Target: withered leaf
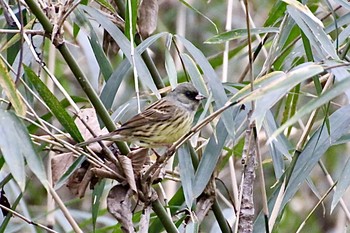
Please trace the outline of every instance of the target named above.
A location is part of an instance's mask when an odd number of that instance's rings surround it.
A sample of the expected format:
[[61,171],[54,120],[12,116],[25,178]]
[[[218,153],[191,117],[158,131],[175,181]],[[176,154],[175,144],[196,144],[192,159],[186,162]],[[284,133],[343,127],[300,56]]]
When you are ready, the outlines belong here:
[[138,23],[137,21],[139,32],[144,40],[146,38],[154,32],[157,26],[157,24],[158,8],[159,8],[157,0],[143,0],[140,5],[138,11]]
[[125,232],[135,232],[134,229],[132,221],[132,207],[131,198],[133,194],[133,191],[127,186],[119,185],[115,185],[110,191],[107,198],[107,206],[108,210],[118,221],[121,225],[121,229]]
[[144,166],[145,165],[150,163],[150,159],[148,155],[149,148],[139,148],[139,149],[133,150],[128,153],[127,157],[131,159],[132,163],[132,166],[135,174],[138,175]]
[[[90,139],[94,137],[89,130],[93,131],[96,136],[98,136],[109,133],[107,132],[109,131],[105,128],[104,127],[101,131],[100,127],[95,110],[92,108],[85,108],[87,109],[82,109],[79,113],[77,118],[75,119],[75,123],[84,139],[86,140]],[[91,143],[93,144],[89,145],[90,149],[91,149],[96,152],[98,152],[102,150],[98,143]],[[111,142],[107,142],[104,144],[111,144]]]
[[118,161],[119,161],[125,175],[127,183],[129,184],[131,189],[135,192],[137,192],[137,190],[133,168],[132,164],[131,159],[126,156],[122,155],[119,155],[118,157]]
[[62,176],[73,163],[75,158],[71,152],[67,153],[58,154],[53,156],[52,157],[51,161],[51,165],[52,179],[53,185],[57,184],[56,183]]

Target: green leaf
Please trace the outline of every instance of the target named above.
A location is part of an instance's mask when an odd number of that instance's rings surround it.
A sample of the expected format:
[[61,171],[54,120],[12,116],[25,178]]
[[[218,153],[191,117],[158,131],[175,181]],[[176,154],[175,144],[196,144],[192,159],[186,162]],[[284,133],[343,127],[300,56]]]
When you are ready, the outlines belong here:
[[[274,168],[274,172],[275,172],[277,178],[281,178],[280,177],[285,169],[284,160],[285,157],[291,159],[291,154],[290,156],[289,150],[292,149],[291,143],[289,142],[283,134],[277,135],[277,139],[272,141],[268,144],[271,152],[271,156]],[[272,111],[267,111],[265,118],[263,122],[263,125],[267,138],[269,138],[277,128],[277,124],[271,112]]]
[[189,55],[185,54],[180,54],[182,60],[185,66],[186,70],[191,78],[191,80],[193,84],[199,92],[200,93],[206,97],[210,96],[207,88],[205,84],[205,81],[202,76],[195,63],[191,57]]
[[165,49],[165,67],[172,89],[174,89],[177,85],[177,73],[175,64],[174,60],[171,55],[168,49]]
[[113,72],[112,66],[111,65],[98,40],[96,33],[92,30],[90,36],[91,34],[91,38],[89,38],[89,41],[91,45],[91,47],[93,51],[100,68],[100,70],[104,78],[104,80],[108,80],[108,79],[111,75]]
[[[96,0],[96,2],[97,2],[104,7],[110,11],[110,12],[117,13],[115,7],[109,2],[111,1],[103,0]],[[88,4],[83,4],[86,5]]]
[[[12,214],[9,214],[3,219],[2,220],[0,228],[0,232],[6,232],[10,227],[8,229],[8,225],[10,221],[13,216]],[[22,199],[23,197],[23,192],[20,192],[18,195],[18,196],[14,202],[12,203],[11,204],[11,209],[15,210]]]
[[18,115],[23,116],[26,114],[26,107],[16,89],[15,84],[10,75],[5,65],[1,59],[0,60],[0,85],[6,94],[13,107]]
[[61,186],[65,184],[68,179],[77,169],[81,167],[81,165],[86,159],[87,158],[83,155],[82,155],[78,157],[70,166],[59,179],[56,183],[54,188],[56,189],[54,190],[58,190]]
[[199,196],[203,191],[207,185],[213,173],[224,146],[224,144],[228,135],[227,130],[226,130],[222,120],[220,120],[216,127],[216,133],[212,135],[204,151],[202,159],[201,159],[196,172],[194,181],[193,194],[195,198]]
[[[180,40],[186,49],[187,49],[201,69],[206,77],[206,80],[210,89],[211,89],[217,108],[224,106],[228,100],[223,86],[214,69],[213,69],[208,61],[201,51],[197,48],[189,41],[182,36],[176,35],[176,38]],[[236,110],[235,114],[232,109],[228,109],[222,113],[222,118],[227,130],[231,137],[235,138],[235,124],[233,120],[238,112]]]
[[53,114],[65,129],[72,137],[76,142],[83,142],[84,140],[81,135],[77,127],[74,122],[73,118],[69,115],[65,109],[58,100],[51,92],[47,87],[40,79],[29,67],[25,66],[24,65],[24,70],[30,81],[33,85],[41,97],[47,105]]
[[[326,151],[340,139],[343,135],[347,135],[350,129],[350,115],[348,114],[350,110],[350,105],[346,105],[335,112],[329,117],[330,127],[330,133],[328,133],[324,124],[315,132],[307,143],[299,156],[292,173],[282,202],[281,209],[282,210],[300,188],[300,187],[309,175]],[[254,233],[265,233],[264,224],[264,217],[261,211],[254,224]],[[275,189],[268,202],[270,212],[276,203],[277,196],[281,186],[281,181],[275,187]]]
[[[106,84],[103,89],[100,97],[103,103],[107,109],[111,108],[117,92],[122,81],[125,77],[125,76],[130,69],[131,65],[128,59],[124,59],[114,71],[106,83]],[[156,41],[163,36],[169,34],[164,32],[163,32],[151,36],[149,37],[145,40],[139,45],[138,45],[136,49],[139,54],[141,54],[151,45]]]
[[343,195],[350,185],[350,159],[348,158],[339,176],[338,182],[335,190],[331,206],[331,213],[337,205]]
[[97,62],[100,68],[100,71],[105,80],[107,81],[113,71],[112,65],[111,64],[103,50],[98,37],[93,26],[91,24],[86,15],[82,11],[82,10],[78,8],[74,12],[75,17],[73,21],[81,27],[85,25],[89,28],[90,36],[88,39],[90,43],[92,49]]
[[340,95],[349,87],[350,83],[350,78],[348,78],[336,83],[331,89],[329,89],[317,98],[314,99],[310,101],[298,110],[298,112],[288,120],[278,129],[271,135],[271,139],[275,137],[282,132],[286,128],[292,125],[296,122],[303,116],[307,114],[321,106],[327,103],[334,98]]
[[92,217],[93,229],[94,233],[96,229],[96,222],[98,215],[101,202],[101,198],[106,184],[106,179],[103,179],[95,185],[93,190],[92,197]]
[[[88,103],[88,100],[85,98],[77,96],[71,96],[72,100],[76,103]],[[34,124],[29,124],[31,125],[28,125],[27,129],[29,133],[33,133],[39,128],[38,126]],[[41,118],[41,119],[45,121],[49,121],[52,117],[53,116],[51,112],[49,112],[39,117]],[[69,101],[66,98],[62,100],[61,99],[60,103],[64,109],[70,106],[70,105]],[[39,121],[37,120],[34,122],[39,123]]]
[[[214,36],[211,38],[205,41],[204,43],[210,44],[214,44],[225,43],[225,42],[237,39],[248,36],[248,30],[246,29],[233,29],[235,30],[225,32]],[[265,28],[254,28],[250,29],[250,34],[253,35],[261,34],[274,33],[279,33],[279,28],[273,27],[269,27]]]
[[268,26],[275,25],[278,21],[279,19],[283,17],[286,9],[286,3],[283,2],[283,1],[277,0],[279,1],[273,1],[275,2],[274,5],[269,12],[268,17],[265,22],[264,25],[264,26]]
[[[298,84],[324,71],[323,67],[317,64],[313,63],[304,63],[301,65],[296,67],[292,70],[279,78],[273,81],[268,83],[268,84],[258,88],[249,94],[249,96],[243,99],[242,103],[247,103],[253,100],[257,100],[263,98],[270,102],[269,106],[273,105],[278,99],[279,101],[280,96],[284,94]],[[272,97],[275,97],[270,101],[267,100]],[[269,95],[272,96],[265,97]]]
[[329,117],[330,128],[330,132],[329,134],[325,128],[325,125],[322,125],[313,135],[306,145],[302,152],[299,156],[294,169],[292,173],[287,187],[285,192],[285,196],[282,205],[286,204],[292,197],[297,191],[302,183],[309,175],[315,166],[326,151],[326,150],[342,136],[348,133],[350,129],[350,115],[348,114],[350,110],[350,105],[346,105],[338,110]]
[[159,99],[160,97],[159,92],[145,63],[141,57],[139,52],[135,49],[134,57],[131,56],[130,42],[116,25],[114,24],[106,17],[101,13],[95,9],[91,7],[85,6],[80,6],[80,8],[87,12],[92,17],[107,31],[119,46],[122,51],[131,64],[135,60],[135,64],[139,77],[142,77],[142,83],[146,85]]
[[214,26],[216,33],[218,33],[218,29],[216,25],[210,18],[206,16],[198,10],[191,5],[185,1],[184,0],[180,0],[180,2],[184,4],[185,6],[189,8],[203,17],[207,20]]
[[311,44],[319,55],[325,59],[329,58],[329,56],[335,59],[339,59],[331,40],[325,32],[324,27],[321,21],[315,16],[311,12],[308,7],[295,0],[284,0],[284,2],[288,3],[287,10],[288,12],[308,38]]
[[[12,46],[18,42],[20,41],[21,37],[20,33],[17,33],[13,35],[5,44],[1,46],[0,52],[6,51],[7,50]],[[32,29],[33,25],[34,24],[36,20],[34,19],[33,19],[26,25],[25,25],[23,29],[25,30]]]
[[25,167],[24,158],[27,162],[27,164],[30,169],[45,186],[47,185],[47,178],[43,164],[41,159],[37,155],[34,149],[27,131],[25,127],[22,122],[18,119],[16,115],[8,111],[0,109],[0,145],[1,151],[6,162],[12,175],[16,181],[22,191],[24,191],[25,187],[26,180],[25,171]]
[[184,191],[184,193],[186,204],[188,209],[191,211],[194,198],[193,193],[192,186],[193,188],[194,174],[194,169],[191,158],[190,152],[188,146],[188,142],[187,144],[179,148],[178,153],[179,167],[181,183]]

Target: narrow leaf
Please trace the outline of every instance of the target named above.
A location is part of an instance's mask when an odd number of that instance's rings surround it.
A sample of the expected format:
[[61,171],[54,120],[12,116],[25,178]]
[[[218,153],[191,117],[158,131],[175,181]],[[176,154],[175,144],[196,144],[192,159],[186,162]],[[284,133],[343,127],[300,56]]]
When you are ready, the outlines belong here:
[[26,159],[28,166],[32,172],[36,175],[40,182],[42,182],[46,187],[47,178],[43,164],[41,159],[37,155],[34,149],[27,131],[25,127],[21,121],[16,117],[16,115],[8,111],[0,110],[0,146],[2,154],[7,164],[12,175],[23,192],[25,188],[25,168],[24,159]]
[[12,105],[18,115],[23,116],[26,114],[26,107],[16,89],[14,82],[11,77],[5,65],[1,59],[0,60],[0,85],[2,89],[3,89]]
[[350,185],[350,159],[348,158],[340,175],[338,181],[334,194],[331,206],[331,213],[337,205],[343,195]]
[[205,81],[199,71],[195,63],[192,59],[191,57],[186,54],[180,54],[181,58],[183,61],[187,72],[188,72],[192,82],[199,92],[200,93],[206,97],[210,96],[207,88],[205,84]]
[[192,187],[193,189],[194,172],[194,168],[192,162],[190,153],[188,148],[188,144],[185,145],[179,148],[178,153],[179,166],[181,183],[184,191],[184,195],[187,207],[187,208],[191,209],[193,202],[194,198],[193,193]]
[[199,196],[203,191],[208,183],[216,166],[218,160],[220,156],[223,149],[224,144],[228,135],[227,130],[226,130],[222,120],[220,120],[216,127],[216,135],[212,135],[204,152],[197,169],[195,176],[194,183],[193,194],[195,198]]
[[[192,56],[203,72],[206,77],[206,80],[213,94],[214,99],[217,106],[215,107],[219,108],[225,105],[228,100],[224,89],[222,84],[215,71],[211,66],[209,62],[200,50],[197,48],[189,41],[182,36],[176,35],[176,38],[179,39]],[[228,109],[222,114],[222,118],[227,130],[231,137],[235,138],[235,124],[233,120],[235,117],[233,110],[232,109]],[[237,114],[236,110],[235,114]]]
[[185,6],[189,8],[193,11],[197,13],[203,17],[207,20],[214,26],[216,33],[218,33],[218,29],[216,25],[210,18],[206,16],[198,10],[195,8],[190,4],[183,0],[181,0],[179,1],[185,5]]
[[93,229],[95,233],[96,227],[96,223],[100,206],[101,202],[101,198],[106,184],[106,179],[103,179],[96,185],[94,187],[91,200],[92,200],[92,217]]
[[[215,44],[224,43],[227,41],[229,41],[237,39],[248,36],[248,30],[246,29],[234,29],[234,30],[221,33],[210,38],[203,43],[211,44]],[[250,29],[250,34],[253,35],[263,34],[272,33],[277,33],[279,32],[279,28],[273,27],[268,27],[266,28],[254,28]]]
[[271,135],[270,139],[274,138],[279,134],[286,128],[292,125],[296,122],[303,116],[307,114],[326,103],[327,103],[334,98],[340,95],[344,92],[345,88],[346,90],[350,84],[350,79],[348,78],[336,83],[332,88],[326,91],[320,96],[310,101],[298,110],[299,111],[287,121],[278,129]]
[[169,79],[172,89],[174,89],[177,85],[177,73],[175,63],[168,49],[166,49],[165,52],[165,68],[168,75]]
[[62,125],[65,129],[72,137],[76,142],[82,142],[84,141],[79,131],[72,118],[62,106],[61,104],[55,96],[51,92],[47,87],[40,79],[29,67],[25,66],[24,65],[24,70],[30,81],[34,86],[37,91],[41,97],[47,105],[53,114]]
[[309,141],[300,155],[296,163],[295,168],[292,174],[287,187],[283,204],[284,205],[292,198],[299,188],[302,183],[309,175],[317,163],[329,147],[335,143],[340,137],[348,133],[350,129],[350,115],[348,114],[350,110],[350,105],[346,105],[338,110],[329,117],[330,126],[330,133],[328,133],[324,124],[317,130]]
[[[123,79],[125,78],[125,76],[130,69],[131,65],[128,59],[124,59],[119,65],[117,69],[115,69],[103,88],[101,95],[101,99],[107,109],[111,108],[117,92]],[[161,37],[167,34],[168,33],[163,32],[152,36],[143,41],[140,45],[138,45],[136,49],[139,54],[141,54],[151,45]]]
[[136,50],[132,59],[131,55],[130,42],[116,25],[113,24],[110,20],[97,10],[91,7],[85,6],[79,6],[90,15],[108,32],[118,45],[128,59],[132,65],[135,60],[135,64],[139,77],[142,77],[142,81],[159,99],[160,97],[159,92],[145,63],[141,57],[138,51]]
[[323,23],[315,16],[311,12],[308,7],[295,0],[283,0],[288,3],[287,9],[289,13],[308,38],[310,42],[317,52],[326,59],[330,56],[334,59],[339,58],[334,48],[331,40],[329,36],[325,33]]

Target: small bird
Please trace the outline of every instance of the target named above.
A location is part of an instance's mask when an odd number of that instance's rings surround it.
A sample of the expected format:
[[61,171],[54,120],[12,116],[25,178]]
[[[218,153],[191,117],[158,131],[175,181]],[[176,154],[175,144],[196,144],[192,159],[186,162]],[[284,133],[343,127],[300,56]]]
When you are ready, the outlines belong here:
[[141,147],[148,148],[153,148],[165,146],[169,146],[180,138],[190,130],[193,122],[194,116],[197,110],[201,100],[205,98],[204,96],[200,95],[194,86],[189,83],[181,83],[172,91],[168,95],[157,101],[148,107],[142,112],[136,115],[122,125],[116,130],[105,135],[100,136],[76,145],[80,146],[84,146],[95,142],[104,140],[113,141],[124,141],[129,142]]

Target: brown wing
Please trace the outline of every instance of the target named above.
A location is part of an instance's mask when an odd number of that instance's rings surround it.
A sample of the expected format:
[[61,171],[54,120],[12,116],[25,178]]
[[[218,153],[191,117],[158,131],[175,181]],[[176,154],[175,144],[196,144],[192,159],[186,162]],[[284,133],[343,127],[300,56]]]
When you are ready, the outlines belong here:
[[151,105],[142,112],[136,115],[126,122],[127,123],[122,124],[120,128],[118,128],[117,132],[121,133],[126,130],[130,132],[131,131],[135,128],[142,127],[140,126],[152,125],[159,122],[166,121],[170,120],[174,115],[175,109],[174,109],[176,106],[172,104],[167,100],[163,98],[158,101],[157,101]]

